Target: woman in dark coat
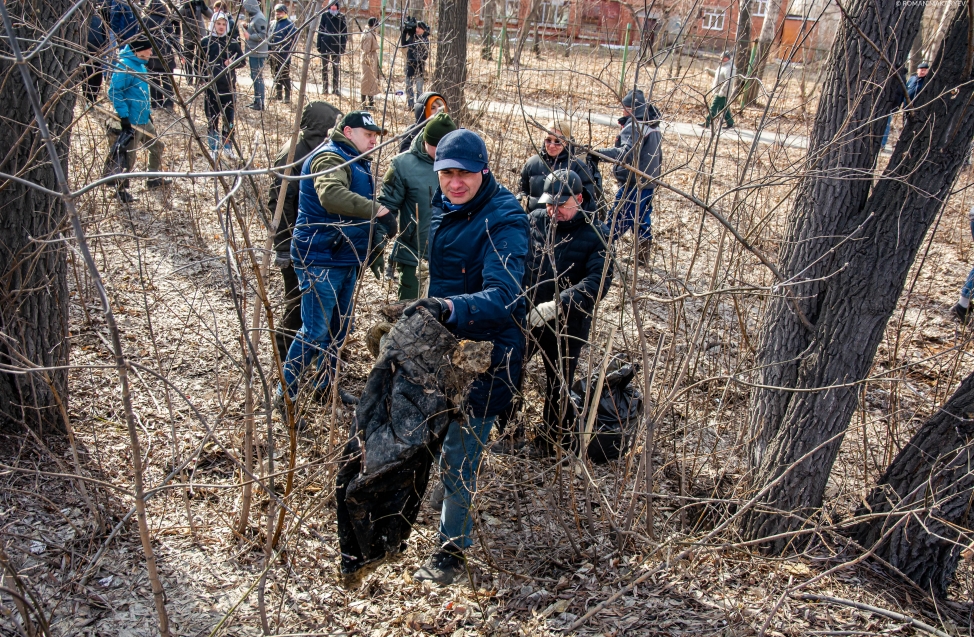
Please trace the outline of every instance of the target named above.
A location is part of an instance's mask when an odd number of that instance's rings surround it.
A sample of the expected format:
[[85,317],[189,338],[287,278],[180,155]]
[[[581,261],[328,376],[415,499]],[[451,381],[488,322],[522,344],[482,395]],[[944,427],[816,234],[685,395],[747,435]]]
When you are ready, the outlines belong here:
[[601,199],[601,189],[597,184],[602,180],[596,177],[597,171],[572,154],[570,125],[552,121],[546,127],[547,131],[539,154],[529,158],[521,170],[521,185],[518,197],[529,213],[535,210],[542,210],[546,207],[538,201],[544,190],[545,179],[555,170],[570,170],[576,173],[582,181],[584,198],[583,209],[590,212],[598,210]]

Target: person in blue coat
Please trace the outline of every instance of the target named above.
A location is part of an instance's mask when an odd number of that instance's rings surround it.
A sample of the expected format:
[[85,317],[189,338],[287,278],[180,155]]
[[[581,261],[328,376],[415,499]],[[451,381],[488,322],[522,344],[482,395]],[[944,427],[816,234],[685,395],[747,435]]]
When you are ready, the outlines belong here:
[[[301,326],[290,346],[284,363],[284,387],[279,388],[277,406],[281,407],[285,387],[292,402],[298,396],[298,380],[314,358],[318,358],[318,376],[314,384],[314,394],[324,402],[335,377],[338,352],[352,324],[352,300],[358,277],[367,261],[371,246],[378,243],[373,232],[378,227],[384,227],[389,235],[397,234],[396,218],[386,208],[376,203],[370,159],[362,156],[377,145],[377,137],[385,132],[367,111],[351,111],[333,130],[329,142],[320,146],[307,157],[301,171],[302,176],[317,175],[300,181],[297,218],[291,236],[290,258],[297,275],[301,293]],[[354,404],[359,400],[340,387],[339,394],[345,404]]]
[[130,5],[127,0],[110,0],[108,9],[109,17],[109,26],[114,37],[116,45],[121,47],[126,44],[139,33],[140,28],[138,22]]
[[[148,167],[150,172],[159,172],[165,145],[157,134],[152,122],[149,85],[146,80],[148,72],[146,63],[152,54],[152,43],[144,36],[140,36],[121,50],[111,77],[109,97],[119,118],[122,131],[130,131],[134,135],[126,150],[126,172],[131,172],[138,150],[144,144],[149,153]],[[128,193],[128,179],[117,183],[116,198],[123,203],[131,203],[135,199]],[[156,177],[147,180],[146,185],[149,190],[170,185],[170,180]],[[109,143],[113,146],[121,131],[109,129]]]
[[446,134],[438,143],[434,167],[440,188],[434,193],[428,248],[430,286],[429,297],[415,301],[403,311],[407,317],[423,306],[459,339],[493,342],[491,367],[474,381],[464,405],[465,419],[450,424],[442,446],[440,463],[444,494],[439,531],[442,545],[418,571],[414,578],[449,585],[465,572],[463,551],[472,544],[471,494],[475,491],[478,466],[495,420],[509,405],[520,379],[525,343],[522,327],[525,317],[525,301],[521,286],[529,244],[529,222],[515,196],[497,182],[488,167],[488,152],[482,139],[470,130],[462,129]]
[[272,71],[274,91],[274,99],[289,104],[291,96],[291,84],[290,67],[291,55],[297,35],[297,30],[289,17],[287,8],[283,3],[275,6],[275,20],[271,26],[270,49],[270,62]]

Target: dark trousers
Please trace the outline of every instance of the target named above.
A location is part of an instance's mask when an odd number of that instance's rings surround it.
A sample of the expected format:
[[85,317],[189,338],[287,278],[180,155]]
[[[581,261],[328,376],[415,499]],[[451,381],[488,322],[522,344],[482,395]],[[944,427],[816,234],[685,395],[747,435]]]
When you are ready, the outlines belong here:
[[321,54],[322,68],[322,92],[325,93],[329,92],[329,69],[330,67],[333,79],[333,93],[339,94],[339,76],[341,55],[332,53]]
[[283,94],[283,100],[290,101],[291,92],[292,86],[290,72],[290,59],[271,54],[269,58],[272,73],[274,94],[277,99],[281,99]]
[[92,105],[97,99],[103,81],[104,75],[100,64],[84,64],[81,71],[82,87],[85,100]]
[[[171,107],[174,105],[174,97],[175,93],[171,71],[174,67],[174,59],[166,58],[166,64],[154,57],[149,60],[147,67],[152,74],[149,81],[150,91],[150,101],[153,109]],[[166,67],[170,69],[170,72],[165,71]]]
[[[552,322],[545,326],[533,328],[528,335],[526,352],[523,360],[525,369],[531,357],[537,352],[541,353],[546,377],[542,427],[536,433],[536,440],[540,445],[568,444],[574,431],[577,415],[569,394],[576,370],[581,349],[588,336],[588,326],[572,329],[562,328],[560,335],[554,332]],[[522,391],[498,420],[498,430],[503,432],[523,406]],[[523,425],[519,424],[514,433],[515,438],[523,437]],[[525,375],[522,371],[521,382],[522,388]]]
[[286,356],[296,333],[300,330],[302,325],[301,310],[301,292],[297,275],[291,264],[281,270],[285,293],[284,298],[285,307],[281,324],[277,326],[276,335],[278,349],[283,360]]
[[235,107],[232,93],[219,93],[208,88],[205,93],[205,99],[204,104],[208,131],[211,135],[222,134],[222,140],[221,145],[228,142],[232,133],[235,115]]

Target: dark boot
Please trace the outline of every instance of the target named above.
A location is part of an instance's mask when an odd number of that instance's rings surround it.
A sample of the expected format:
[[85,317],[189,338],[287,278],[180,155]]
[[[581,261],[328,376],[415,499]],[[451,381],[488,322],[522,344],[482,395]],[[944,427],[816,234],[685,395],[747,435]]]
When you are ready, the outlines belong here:
[[443,586],[447,586],[453,583],[466,573],[466,564],[462,549],[451,543],[448,543],[430,557],[426,564],[415,572],[413,578],[418,581],[431,581]]

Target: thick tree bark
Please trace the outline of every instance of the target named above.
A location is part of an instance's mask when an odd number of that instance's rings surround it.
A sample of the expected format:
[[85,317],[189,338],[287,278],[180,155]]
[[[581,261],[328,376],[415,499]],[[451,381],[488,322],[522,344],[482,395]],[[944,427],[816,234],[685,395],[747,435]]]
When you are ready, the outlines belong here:
[[[763,81],[772,47],[777,37],[777,25],[787,7],[781,0],[769,0],[767,6],[760,33],[758,38],[753,77]],[[758,81],[750,80],[743,97],[744,103],[749,104],[755,100],[758,94],[760,86]]]
[[974,374],[970,374],[943,407],[928,419],[892,462],[857,514],[871,518],[853,529],[853,537],[866,549],[875,547],[875,554],[893,565],[925,590],[933,590],[936,595],[944,595],[953,577],[961,550],[974,539],[969,530],[974,528],[974,508],[970,505],[974,492],[974,454],[970,443],[974,440]]
[[495,0],[485,0],[482,7],[483,15],[482,13],[483,23],[481,57],[485,60],[492,60],[493,56],[494,36],[495,10],[496,4]]
[[[66,249],[57,239],[64,212],[61,199],[9,181],[0,180],[0,364],[20,368],[65,366],[68,361],[67,320]],[[12,174],[52,190],[57,190],[55,175],[41,141],[18,70],[8,61],[0,58],[0,111],[3,115],[0,136],[0,172]],[[80,26],[87,21],[81,14],[64,24],[55,40],[60,45],[47,47],[32,59],[33,74],[46,109],[48,123],[65,163],[68,155],[69,133],[76,93],[65,88],[79,61]],[[67,407],[67,369],[51,370],[24,374],[0,373],[0,428],[7,429],[26,425],[39,431],[64,430],[58,402]],[[42,3],[17,1],[6,3],[23,50],[29,50],[73,3],[67,0],[49,0]],[[0,53],[7,57],[11,54],[5,35],[0,38]]]
[[[828,254],[818,258],[829,263],[828,277],[817,285],[814,304],[802,299],[815,328],[812,334],[785,332],[782,337],[804,336],[808,343],[797,353],[793,379],[783,384],[798,391],[780,391],[784,412],[758,469],[757,482],[760,487],[779,479],[744,523],[745,536],[759,538],[799,528],[805,519],[821,506],[825,487],[843,436],[857,404],[858,382],[865,378],[923,239],[947,199],[974,135],[974,94],[969,70],[965,73],[968,31],[967,12],[959,12],[937,63],[938,72],[923,90],[923,108],[908,113],[907,121],[885,173],[860,207],[845,207],[835,200],[810,214],[807,225],[814,225],[826,208],[843,210],[848,220],[829,235],[845,239]],[[785,549],[785,539],[768,545],[773,552]],[[868,175],[849,180],[871,184]],[[762,347],[774,349],[775,340],[765,340]]]
[[782,245],[781,269],[790,284],[771,298],[767,308],[756,360],[758,389],[753,392],[750,412],[751,458],[753,466],[760,466],[768,442],[777,434],[793,394],[786,388],[795,386],[803,353],[810,346],[813,336],[795,310],[795,303],[806,320],[815,325],[823,308],[821,297],[828,279],[841,265],[832,249],[862,223],[887,116],[899,102],[902,86],[896,78],[896,70],[902,66],[913,38],[919,28],[922,7],[854,0],[848,9],[848,15],[834,41],[807,155],[807,173],[799,188]]
[[451,114],[462,122],[465,117],[465,104],[463,91],[466,79],[467,43],[467,25],[468,5],[465,0],[440,0],[438,20],[439,28],[439,36],[437,44],[436,65],[430,88],[445,96]]

